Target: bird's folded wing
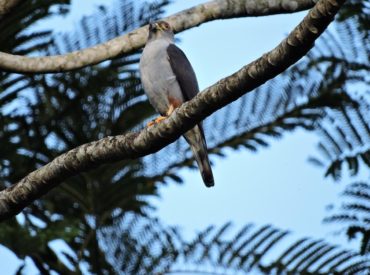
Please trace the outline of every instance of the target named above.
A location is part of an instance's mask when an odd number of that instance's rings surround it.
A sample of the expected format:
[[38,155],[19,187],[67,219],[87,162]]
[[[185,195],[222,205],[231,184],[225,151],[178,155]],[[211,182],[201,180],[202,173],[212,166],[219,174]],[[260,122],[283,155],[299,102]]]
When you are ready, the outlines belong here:
[[167,49],[170,64],[173,71],[180,86],[185,101],[192,99],[199,91],[198,83],[193,69],[189,61],[183,51],[173,44],[170,44]]

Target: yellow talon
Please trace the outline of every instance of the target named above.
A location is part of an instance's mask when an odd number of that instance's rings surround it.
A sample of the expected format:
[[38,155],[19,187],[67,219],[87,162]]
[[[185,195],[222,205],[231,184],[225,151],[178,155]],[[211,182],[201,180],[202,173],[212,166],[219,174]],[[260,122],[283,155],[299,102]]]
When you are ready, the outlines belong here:
[[166,119],[168,117],[162,116],[160,116],[155,119],[147,123],[148,128],[149,127],[154,125]]

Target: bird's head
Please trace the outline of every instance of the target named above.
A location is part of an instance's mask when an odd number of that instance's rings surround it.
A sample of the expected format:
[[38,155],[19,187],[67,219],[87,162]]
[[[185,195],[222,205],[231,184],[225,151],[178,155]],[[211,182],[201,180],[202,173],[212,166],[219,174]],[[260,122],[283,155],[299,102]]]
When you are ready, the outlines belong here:
[[172,40],[174,35],[173,31],[169,23],[165,21],[157,21],[159,22],[149,23],[149,35],[148,40],[152,40],[160,38],[167,38]]

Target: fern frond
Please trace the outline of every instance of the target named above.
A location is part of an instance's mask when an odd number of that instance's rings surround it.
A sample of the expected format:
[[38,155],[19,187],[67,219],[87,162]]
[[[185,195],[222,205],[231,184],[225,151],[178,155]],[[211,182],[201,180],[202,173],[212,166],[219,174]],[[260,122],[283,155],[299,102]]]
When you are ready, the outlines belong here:
[[[225,235],[231,229],[231,225],[228,223],[218,228],[211,226],[200,232],[189,243],[184,240],[172,242],[171,249],[167,249],[168,243],[159,241],[146,246],[131,250],[131,256],[134,262],[136,274],[142,274],[149,271],[158,274],[170,274],[176,271],[203,272],[207,271],[217,275],[220,271],[224,274],[246,274],[258,270],[266,274],[326,274],[331,273],[346,274],[350,272],[355,272],[349,274],[360,274],[366,268],[370,268],[370,264],[365,258],[354,252],[342,250],[340,247],[331,245],[321,240],[300,239],[291,245],[285,245],[286,249],[279,253],[271,253],[267,257],[268,252],[273,252],[276,246],[281,244],[291,234],[286,231],[280,230],[268,225],[258,228],[249,224],[236,232],[235,238],[231,232]],[[163,232],[169,232],[155,222],[149,227],[157,233],[157,226]],[[125,251],[112,256],[112,261],[123,262],[119,255],[127,255]],[[129,249],[132,245],[118,241],[122,250]],[[161,259],[166,259],[166,264],[153,265],[155,263],[160,263]],[[130,272],[131,269],[124,268],[121,272]],[[140,230],[133,230],[132,233],[137,235]],[[157,234],[155,239],[159,240],[161,234]],[[230,255],[227,261],[224,257],[225,254]],[[130,263],[130,259],[125,259],[125,263]],[[153,264],[150,268],[146,263]],[[124,230],[119,234],[126,234]],[[174,237],[168,233],[169,238]],[[142,241],[145,245],[145,240],[137,239]],[[162,244],[162,248],[156,246]],[[154,255],[160,255],[160,259]],[[111,242],[109,237],[107,243]]]
[[363,254],[370,253],[370,185],[364,182],[359,182],[351,184],[346,188],[342,194],[342,197],[345,198],[345,201],[337,211],[338,214],[333,214],[325,218],[323,222],[330,223],[338,223],[343,224],[346,229],[347,235],[349,239],[354,238],[356,234],[360,234],[362,237],[360,248],[360,253]]

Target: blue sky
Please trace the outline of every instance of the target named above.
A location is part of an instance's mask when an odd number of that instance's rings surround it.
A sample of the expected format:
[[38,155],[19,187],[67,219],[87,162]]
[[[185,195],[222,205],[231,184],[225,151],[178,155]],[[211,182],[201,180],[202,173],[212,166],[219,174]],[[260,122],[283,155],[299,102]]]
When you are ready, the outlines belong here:
[[[315,154],[318,139],[314,134],[296,130],[294,133],[287,133],[281,140],[271,140],[268,149],[259,149],[257,153],[243,150],[235,151],[227,150],[227,158],[213,158],[214,164],[213,168],[216,184],[215,188],[209,189],[205,188],[197,171],[185,169],[180,172],[185,181],[184,185],[172,184],[161,189],[161,199],[154,199],[158,217],[167,224],[180,226],[185,234],[190,237],[195,231],[203,229],[210,224],[220,225],[231,220],[237,227],[252,222],[258,225],[271,224],[295,232],[297,237],[310,236],[349,246],[345,239],[334,236],[329,226],[322,225],[321,221],[326,213],[326,206],[336,201],[343,184],[334,184],[333,180],[323,178],[324,171],[307,163],[308,156]],[[193,64],[201,89],[234,72],[246,64],[274,47],[293,29],[306,13],[302,13],[275,16],[226,20],[207,23],[177,35],[181,40],[180,46]],[[96,4],[112,1],[97,0],[83,1],[73,0],[72,14],[65,18],[53,22],[56,31],[73,29],[73,23],[83,14],[93,13]],[[0,264],[3,274],[12,274],[20,263],[10,251],[0,247]],[[168,15],[207,1],[195,0],[177,0],[166,10]],[[35,274],[34,268],[27,268],[27,274]]]

